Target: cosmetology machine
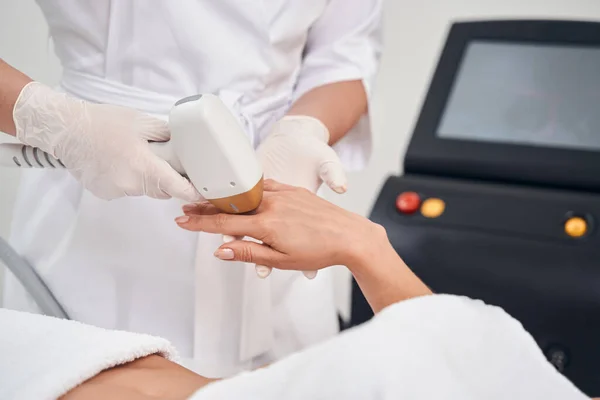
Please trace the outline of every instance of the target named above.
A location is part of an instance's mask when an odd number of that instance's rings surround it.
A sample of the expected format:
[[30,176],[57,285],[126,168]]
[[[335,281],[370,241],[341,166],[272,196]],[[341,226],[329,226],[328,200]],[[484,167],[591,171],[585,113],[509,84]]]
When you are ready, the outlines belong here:
[[[150,147],[154,153],[168,162],[176,170],[183,175],[187,176],[196,188],[205,198],[222,211],[233,214],[251,212],[261,204],[263,192],[263,173],[253,148],[238,120],[221,101],[217,96],[207,94],[188,97],[178,101],[171,110],[168,121],[171,134],[171,141],[163,143],[150,143]],[[0,258],[28,291],[44,314],[68,319],[67,314],[29,263],[21,257],[0,237]],[[18,144],[0,144],[0,166],[26,168],[64,168],[63,163],[38,149]]]
[[[456,23],[452,26],[432,80],[404,160],[404,175],[387,178],[372,210],[371,219],[386,228],[392,244],[405,261],[434,292],[467,295],[501,307],[524,324],[553,365],[588,395],[600,396],[600,23],[568,21],[521,21],[487,21]],[[361,324],[373,315],[354,282],[352,325]]]

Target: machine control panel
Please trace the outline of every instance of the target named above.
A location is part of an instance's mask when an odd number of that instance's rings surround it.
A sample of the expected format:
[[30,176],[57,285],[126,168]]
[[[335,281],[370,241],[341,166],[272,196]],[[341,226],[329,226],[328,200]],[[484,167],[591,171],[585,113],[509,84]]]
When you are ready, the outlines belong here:
[[552,190],[518,186],[491,184],[456,179],[452,180],[423,176],[404,176],[402,189],[394,194],[395,204],[386,205],[387,217],[392,221],[404,224],[432,224],[441,228],[473,230],[483,230],[502,235],[513,235],[540,240],[593,240],[600,249],[600,237],[595,235],[594,226],[595,215],[600,215],[600,203],[596,204],[596,196],[592,194],[573,193],[568,191]]
[[396,200],[396,208],[401,214],[411,215],[420,210],[421,215],[427,218],[438,218],[444,213],[445,207],[445,203],[442,199],[431,197],[421,201],[421,195],[415,192],[408,191],[399,194]]

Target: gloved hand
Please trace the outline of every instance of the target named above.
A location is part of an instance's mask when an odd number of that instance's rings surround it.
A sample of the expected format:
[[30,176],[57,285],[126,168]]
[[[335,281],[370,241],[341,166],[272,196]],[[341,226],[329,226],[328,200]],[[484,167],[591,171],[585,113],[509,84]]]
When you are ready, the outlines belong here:
[[126,196],[146,196],[162,199],[174,197],[190,202],[203,199],[191,183],[174,170],[167,162],[154,155],[149,148],[148,141],[169,141],[170,133],[165,122],[132,109],[110,105],[92,104],[55,91],[39,82],[31,82],[23,88],[16,102],[13,112],[17,138],[23,143],[40,149],[59,159],[72,174],[88,190],[98,197],[108,200]]
[[[343,165],[336,153],[328,144],[330,137],[328,129],[322,122],[315,118],[307,116],[286,116],[276,123],[271,133],[261,144],[257,150],[257,155],[263,167],[265,179],[272,179],[289,185],[306,188],[315,194],[324,181],[333,190],[338,193],[345,193],[347,184],[347,180]],[[271,268],[257,265],[256,270],[259,277],[264,278],[270,274]],[[316,271],[305,271],[304,275],[311,280],[317,275]]]

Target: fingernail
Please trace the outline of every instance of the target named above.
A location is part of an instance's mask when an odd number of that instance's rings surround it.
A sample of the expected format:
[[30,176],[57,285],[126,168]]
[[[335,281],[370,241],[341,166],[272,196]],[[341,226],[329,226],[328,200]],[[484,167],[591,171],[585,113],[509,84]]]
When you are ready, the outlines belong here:
[[264,279],[268,277],[271,273],[272,272],[272,268],[265,266],[256,265],[255,268],[257,274],[259,278]]
[[337,185],[333,187],[333,189],[336,193],[341,194],[345,193],[347,190],[347,186],[345,185]]
[[189,222],[190,218],[189,216],[180,216],[175,219],[176,223],[181,224],[183,224]]
[[310,280],[314,279],[317,275],[318,271],[304,271],[303,273],[306,278]]
[[237,239],[233,236],[229,235],[223,235],[223,242],[225,243],[229,243],[234,241]]
[[216,257],[222,260],[230,260],[234,259],[234,253],[232,249],[219,249],[214,253],[215,257]]

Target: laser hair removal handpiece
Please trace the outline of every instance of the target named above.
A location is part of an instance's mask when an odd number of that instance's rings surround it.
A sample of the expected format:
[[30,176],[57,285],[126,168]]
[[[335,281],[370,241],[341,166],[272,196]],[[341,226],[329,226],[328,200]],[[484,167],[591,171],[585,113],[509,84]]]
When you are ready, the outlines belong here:
[[173,150],[190,180],[199,192],[216,207],[227,213],[246,213],[254,210],[261,204],[263,193],[263,172],[252,146],[238,120],[221,101],[218,97],[211,95],[197,95],[177,101],[170,114],[169,121]]
[[[263,173],[253,148],[238,120],[222,102],[218,97],[209,94],[187,97],[177,102],[170,112],[169,121],[171,141],[163,143],[150,143],[150,147],[154,153],[168,162],[176,171],[187,176],[199,192],[210,202],[224,212],[233,214],[251,212],[261,204],[263,193]],[[56,317],[68,319],[67,314],[32,266],[15,252],[7,242],[0,238],[0,258],[32,296],[44,314]],[[20,144],[5,143],[0,145],[0,166],[24,168],[65,168],[61,161],[38,149]]]
[[[263,193],[263,173],[253,148],[238,120],[217,96],[210,94],[199,94],[179,100],[171,110],[168,123],[171,131],[171,141],[150,143],[150,147],[155,154],[165,160],[176,170],[187,177],[204,198],[224,212],[234,214],[251,212],[261,204]],[[0,144],[0,166],[27,168],[65,168],[61,161],[38,149],[20,144]]]

